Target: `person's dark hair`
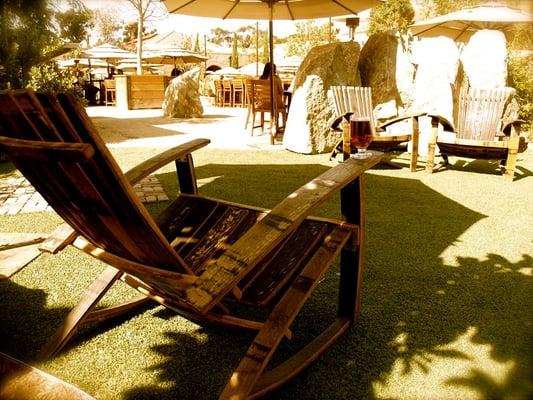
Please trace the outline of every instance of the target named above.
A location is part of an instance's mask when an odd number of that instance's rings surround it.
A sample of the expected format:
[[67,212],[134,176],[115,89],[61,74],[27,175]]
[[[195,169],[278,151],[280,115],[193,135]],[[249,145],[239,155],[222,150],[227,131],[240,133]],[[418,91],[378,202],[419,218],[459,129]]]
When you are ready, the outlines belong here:
[[276,72],[276,65],[271,63],[272,62],[267,62],[264,67],[264,69],[260,79],[269,79],[269,78],[271,74],[271,70],[273,69],[273,73],[274,75]]

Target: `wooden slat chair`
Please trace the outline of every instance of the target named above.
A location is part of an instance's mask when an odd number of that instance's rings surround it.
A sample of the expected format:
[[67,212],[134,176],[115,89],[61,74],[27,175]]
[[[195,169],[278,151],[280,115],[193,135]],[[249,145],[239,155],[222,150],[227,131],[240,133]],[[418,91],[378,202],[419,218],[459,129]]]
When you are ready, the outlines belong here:
[[[259,126],[264,131],[265,119],[265,113],[271,114],[272,110],[271,105],[271,83],[269,79],[255,79],[250,81],[250,89],[251,93],[250,98],[251,105],[252,125],[251,132],[253,135],[253,130]],[[274,85],[274,98],[278,100],[274,102],[274,116],[270,116],[271,129],[274,125],[276,133],[280,128],[280,115],[281,117],[281,126],[285,126],[287,118],[287,113],[285,105],[282,98],[282,93],[279,93],[276,85]],[[255,125],[255,119],[258,112],[260,115],[260,125]]]
[[[412,141],[412,150],[410,160],[410,170],[415,173],[418,157],[418,117],[422,114],[412,115],[407,115],[392,119],[380,125],[374,118],[371,88],[367,87],[341,86],[332,86],[331,88],[333,95],[336,115],[340,118],[349,114],[353,114],[357,117],[369,118],[375,135],[374,133],[369,149],[377,150],[388,153],[398,151],[400,146],[408,141]],[[411,129],[412,133],[400,135],[385,135],[385,128],[390,125],[407,119],[411,121],[412,125]],[[332,153],[333,159],[337,154],[342,152],[343,141],[341,140]],[[385,163],[395,168],[402,168],[398,164],[394,163],[389,159],[385,159]],[[347,124],[344,129],[348,129]]]
[[116,105],[116,81],[113,79],[105,79],[104,82],[104,92],[105,90],[104,96],[105,104],[106,106],[111,105]]
[[218,107],[222,107],[223,103],[223,91],[222,84],[220,79],[216,79],[212,82],[214,82],[215,92],[215,106]]
[[[54,209],[73,229],[73,234],[65,236],[63,244],[74,237],[72,245],[109,264],[43,350],[43,356],[51,356],[61,350],[81,325],[120,315],[151,299],[198,323],[213,322],[228,327],[257,330],[257,335],[219,398],[256,398],[283,384],[305,368],[354,322],[359,313],[363,255],[364,220],[363,207],[363,172],[380,161],[382,154],[377,152],[365,160],[350,159],[325,172],[290,195],[270,211],[209,198],[198,195],[191,152],[208,144],[207,139],[197,139],[169,150],[142,163],[125,174],[121,172],[81,105],[68,95],[35,95],[30,89],[0,93],[0,147]],[[340,271],[338,315],[324,332],[283,363],[267,371],[266,367],[284,337],[291,338],[291,324],[325,273],[340,253]],[[152,219],[134,193],[131,185],[173,160],[176,164],[181,193],[156,220]],[[118,278],[142,293],[143,297],[129,303],[94,311],[94,307]],[[340,190],[343,221],[309,217],[311,211]],[[239,304],[245,304],[262,317],[253,318],[239,314]],[[270,311],[265,320],[264,310]]]
[[[527,144],[524,137],[519,137],[521,120],[508,121],[503,127],[502,118],[507,100],[514,93],[515,89],[507,87],[506,88],[486,89],[472,88],[461,92],[458,104],[457,120],[455,125],[443,117],[436,115],[431,115],[432,121],[432,129],[428,149],[426,171],[431,174],[434,170],[435,146],[438,145],[443,161],[443,166],[448,165],[448,156],[453,155],[466,158],[494,160],[502,160],[502,169],[507,180],[513,180],[516,168],[517,154],[526,150]],[[445,132],[439,136],[438,132],[439,124],[443,126]]]
[[233,107],[233,97],[231,80],[227,79],[223,79],[222,81],[221,79],[222,91],[222,106],[225,107]]
[[231,81],[232,93],[232,102],[234,107],[244,107],[245,105],[245,91],[244,80],[239,78],[240,79],[232,79]]
[[29,365],[6,354],[0,352],[0,399],[7,400],[94,400],[94,398],[72,385]]

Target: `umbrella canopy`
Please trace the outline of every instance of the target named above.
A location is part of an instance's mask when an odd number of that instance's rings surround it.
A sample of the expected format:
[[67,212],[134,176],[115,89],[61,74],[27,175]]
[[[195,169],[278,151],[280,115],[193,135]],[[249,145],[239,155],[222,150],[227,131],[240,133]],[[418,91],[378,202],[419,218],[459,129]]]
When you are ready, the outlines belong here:
[[488,4],[464,9],[427,20],[418,22],[410,26],[411,32],[415,35],[424,37],[445,36],[449,37],[457,41],[466,41],[477,31],[483,29],[489,29],[507,31],[518,24],[533,24],[533,16],[521,10],[497,4]]
[[162,64],[168,64],[175,65],[179,63],[197,63],[205,61],[208,58],[204,56],[195,52],[179,48],[167,48],[165,49],[156,50],[144,53],[143,55],[143,60],[157,63]]
[[287,0],[281,1],[275,0],[164,0],[165,5],[169,12],[187,15],[228,19],[279,20],[316,19],[351,14],[355,14],[360,11],[380,4],[380,0]]
[[256,76],[260,75],[263,71],[264,67],[264,64],[260,62],[257,63],[255,62],[248,64],[239,68],[238,70],[240,74],[252,76]]
[[243,73],[238,69],[236,69],[232,67],[225,67],[220,69],[219,69],[211,73],[211,75],[239,75]]
[[81,57],[104,60],[107,62],[113,62],[122,59],[136,59],[136,54],[122,49],[116,46],[108,44],[104,44],[99,46],[98,46],[87,49],[83,51]]
[[103,61],[95,59],[96,60],[90,60],[86,58],[73,58],[65,60],[56,60],[60,68],[79,67],[107,67],[107,62]]

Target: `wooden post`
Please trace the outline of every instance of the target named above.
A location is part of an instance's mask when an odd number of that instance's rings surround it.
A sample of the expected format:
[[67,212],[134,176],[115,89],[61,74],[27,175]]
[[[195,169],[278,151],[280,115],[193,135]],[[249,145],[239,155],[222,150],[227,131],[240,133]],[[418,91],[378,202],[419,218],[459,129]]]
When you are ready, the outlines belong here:
[[360,311],[362,279],[364,256],[364,233],[365,227],[364,208],[364,175],[361,176],[350,183],[341,190],[341,211],[343,216],[347,222],[359,226],[359,230],[355,236],[349,241],[341,251],[340,262],[340,273],[339,296],[338,316],[342,318],[348,318],[353,322],[358,318]]

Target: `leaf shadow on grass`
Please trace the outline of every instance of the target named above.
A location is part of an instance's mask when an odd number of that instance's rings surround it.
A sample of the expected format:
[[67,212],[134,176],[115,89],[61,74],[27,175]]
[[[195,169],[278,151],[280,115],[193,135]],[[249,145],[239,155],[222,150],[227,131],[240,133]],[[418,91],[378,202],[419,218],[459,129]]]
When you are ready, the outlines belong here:
[[[515,264],[493,253],[484,260],[457,257],[458,266],[444,265],[440,256],[449,246],[461,247],[460,236],[484,216],[467,208],[429,188],[417,180],[387,177],[369,174],[366,181],[367,228],[365,274],[363,284],[363,305],[360,320],[304,373],[267,397],[274,399],[338,399],[383,398],[376,390],[376,384],[385,384],[398,363],[402,366],[399,380],[419,371],[428,376],[436,366],[436,361],[448,361],[452,371],[456,362],[466,362],[472,357],[467,351],[446,347],[475,326],[472,342],[491,345],[490,358],[497,361],[515,363],[506,378],[501,381],[472,369],[470,374],[453,376],[441,383],[444,388],[469,388],[483,398],[491,398],[505,392],[527,397],[531,355],[525,339],[529,336],[524,318],[532,304],[527,295],[528,278],[519,271],[532,262],[528,255]],[[124,396],[128,399],[159,398],[194,398],[201,392],[203,398],[216,398],[247,348],[246,339],[230,331],[210,329],[206,340],[197,343],[175,332],[166,334],[174,343],[152,348],[166,360],[156,366],[167,389],[147,385],[129,389]],[[266,165],[254,166],[210,164],[197,168],[198,179],[209,181],[199,190],[203,194],[270,208],[299,186],[325,170],[321,165]],[[283,344],[274,358],[274,364],[292,353],[324,328],[336,311],[338,268],[334,266],[304,309],[303,316],[294,322],[292,340]],[[338,202],[329,201],[318,214],[337,217]],[[172,174],[160,174],[167,190],[176,191]],[[452,396],[443,389],[436,389],[428,395],[444,398]],[[393,398],[406,398],[400,383],[400,390]],[[398,337],[405,339],[397,344]]]
[[[490,346],[490,360],[515,363],[505,379],[497,380],[486,372],[475,369],[449,377],[442,385],[454,388],[468,388],[475,391],[479,398],[497,398],[500,393],[514,393],[516,398],[527,398],[531,373],[531,351],[528,346],[529,328],[526,318],[532,306],[528,290],[531,278],[520,272],[532,264],[531,256],[524,255],[523,260],[513,263],[496,254],[489,254],[485,260],[457,256],[456,266],[444,265],[440,255],[450,246],[461,246],[461,235],[484,216],[467,208],[431,189],[416,179],[393,178],[369,173],[366,178],[367,214],[365,273],[363,283],[362,313],[359,321],[308,369],[285,386],[268,396],[273,399],[314,399],[383,398],[375,389],[378,384],[386,386],[399,364],[402,371],[394,377],[399,383],[399,393],[388,397],[404,398],[402,379],[417,371],[428,376],[436,367],[437,361],[449,360],[452,371],[455,363],[471,359],[472,355],[462,349],[446,347],[474,327],[471,342]],[[244,353],[253,335],[216,328],[198,328],[203,338],[199,340],[186,332],[160,331],[161,342],[147,349],[160,361],[150,364],[149,360],[129,360],[133,363],[145,361],[147,370],[156,371],[159,384],[145,383],[140,374],[137,387],[117,385],[117,396],[127,399],[176,399],[216,398]],[[208,164],[197,168],[202,194],[258,206],[272,207],[289,193],[327,169],[321,165],[228,165]],[[66,307],[46,307],[46,290],[31,289],[7,280],[1,283],[0,350],[26,360],[31,359],[48,335],[68,311]],[[294,338],[283,343],[274,359],[275,364],[324,329],[336,312],[338,267],[334,265],[293,326]],[[93,326],[73,340],[74,344],[106,332],[111,326],[120,326],[123,318]],[[169,194],[177,191],[174,172],[157,175]],[[338,217],[338,200],[331,200],[316,214]],[[108,365],[102,365],[102,369],[93,371],[97,381],[101,382],[109,375]],[[166,319],[172,318],[172,311],[160,311],[155,317]],[[446,394],[435,389],[431,394],[447,398]],[[149,206],[155,212],[167,204]]]

